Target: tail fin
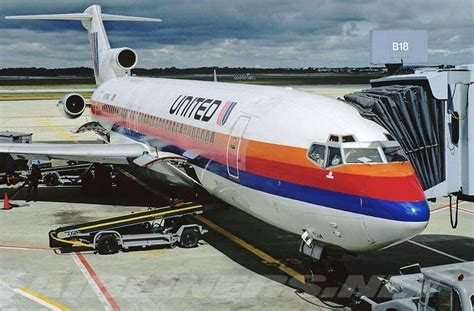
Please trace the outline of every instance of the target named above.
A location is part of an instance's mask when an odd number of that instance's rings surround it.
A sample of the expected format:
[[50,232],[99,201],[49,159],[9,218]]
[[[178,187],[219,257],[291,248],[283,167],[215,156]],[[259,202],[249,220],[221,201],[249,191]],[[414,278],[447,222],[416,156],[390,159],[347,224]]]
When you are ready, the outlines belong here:
[[[103,23],[103,21],[131,21],[154,22],[161,22],[161,19],[118,15],[102,14],[100,5],[92,5],[86,9],[83,13],[61,14],[31,15],[7,16],[6,19],[37,20],[72,20],[81,21],[83,26],[88,30],[92,56],[95,79],[97,84],[101,83],[112,78],[129,74],[131,69],[135,66],[137,58],[136,54],[130,48],[111,49]],[[125,60],[122,64],[119,60],[119,58]]]

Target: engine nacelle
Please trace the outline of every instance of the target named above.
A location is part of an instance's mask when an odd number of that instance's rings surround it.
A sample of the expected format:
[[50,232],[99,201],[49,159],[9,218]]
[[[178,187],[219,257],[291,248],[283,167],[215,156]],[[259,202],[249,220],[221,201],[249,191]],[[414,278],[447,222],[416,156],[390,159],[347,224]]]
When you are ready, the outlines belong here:
[[63,96],[59,101],[57,106],[61,113],[65,115],[67,118],[74,119],[80,117],[85,110],[87,105],[84,98],[79,94],[75,93],[71,93]]
[[120,71],[128,71],[132,69],[136,66],[138,60],[138,56],[132,49],[124,47],[125,48],[119,48],[111,49],[105,52],[104,58],[106,58],[106,63],[108,63],[115,71],[119,70]]

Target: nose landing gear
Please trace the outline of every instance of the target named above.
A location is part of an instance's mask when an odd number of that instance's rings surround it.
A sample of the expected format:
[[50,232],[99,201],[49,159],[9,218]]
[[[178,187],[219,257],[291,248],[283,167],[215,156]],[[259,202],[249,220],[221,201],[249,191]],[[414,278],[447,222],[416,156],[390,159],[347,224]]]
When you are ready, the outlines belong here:
[[317,244],[310,231],[305,231],[302,236],[303,240],[300,247],[300,252],[305,256],[311,259],[309,264],[308,262],[305,277],[305,283],[310,286],[316,283],[324,283],[329,286],[337,286],[343,284],[347,277],[347,271],[342,261],[343,252],[337,251],[326,248],[320,244]]

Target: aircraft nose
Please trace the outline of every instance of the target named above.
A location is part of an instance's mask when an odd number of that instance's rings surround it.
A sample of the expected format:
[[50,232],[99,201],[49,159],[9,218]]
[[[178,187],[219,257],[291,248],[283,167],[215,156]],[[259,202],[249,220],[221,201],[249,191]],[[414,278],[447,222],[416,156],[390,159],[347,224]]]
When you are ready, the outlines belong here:
[[373,237],[375,248],[381,248],[400,243],[415,236],[423,231],[426,227],[429,221],[430,213],[428,202],[424,200],[413,202],[386,202],[377,206],[370,200],[364,200],[364,209],[373,211],[377,210],[378,219],[373,217],[366,217],[364,220],[369,236]]

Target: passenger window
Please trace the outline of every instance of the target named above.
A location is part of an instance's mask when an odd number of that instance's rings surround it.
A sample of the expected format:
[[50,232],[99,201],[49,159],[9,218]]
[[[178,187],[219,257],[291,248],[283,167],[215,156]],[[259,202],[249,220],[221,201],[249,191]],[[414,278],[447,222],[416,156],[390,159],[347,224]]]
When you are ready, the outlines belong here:
[[324,167],[324,162],[326,154],[326,148],[324,145],[314,144],[313,144],[310,149],[309,154],[310,159],[312,159],[318,166],[323,167]]
[[328,167],[340,165],[342,164],[342,160],[340,148],[338,147],[328,147],[328,157],[326,165],[326,167]]
[[381,157],[378,151],[378,149],[374,148],[344,148],[345,159],[346,163],[381,163],[383,162]]

